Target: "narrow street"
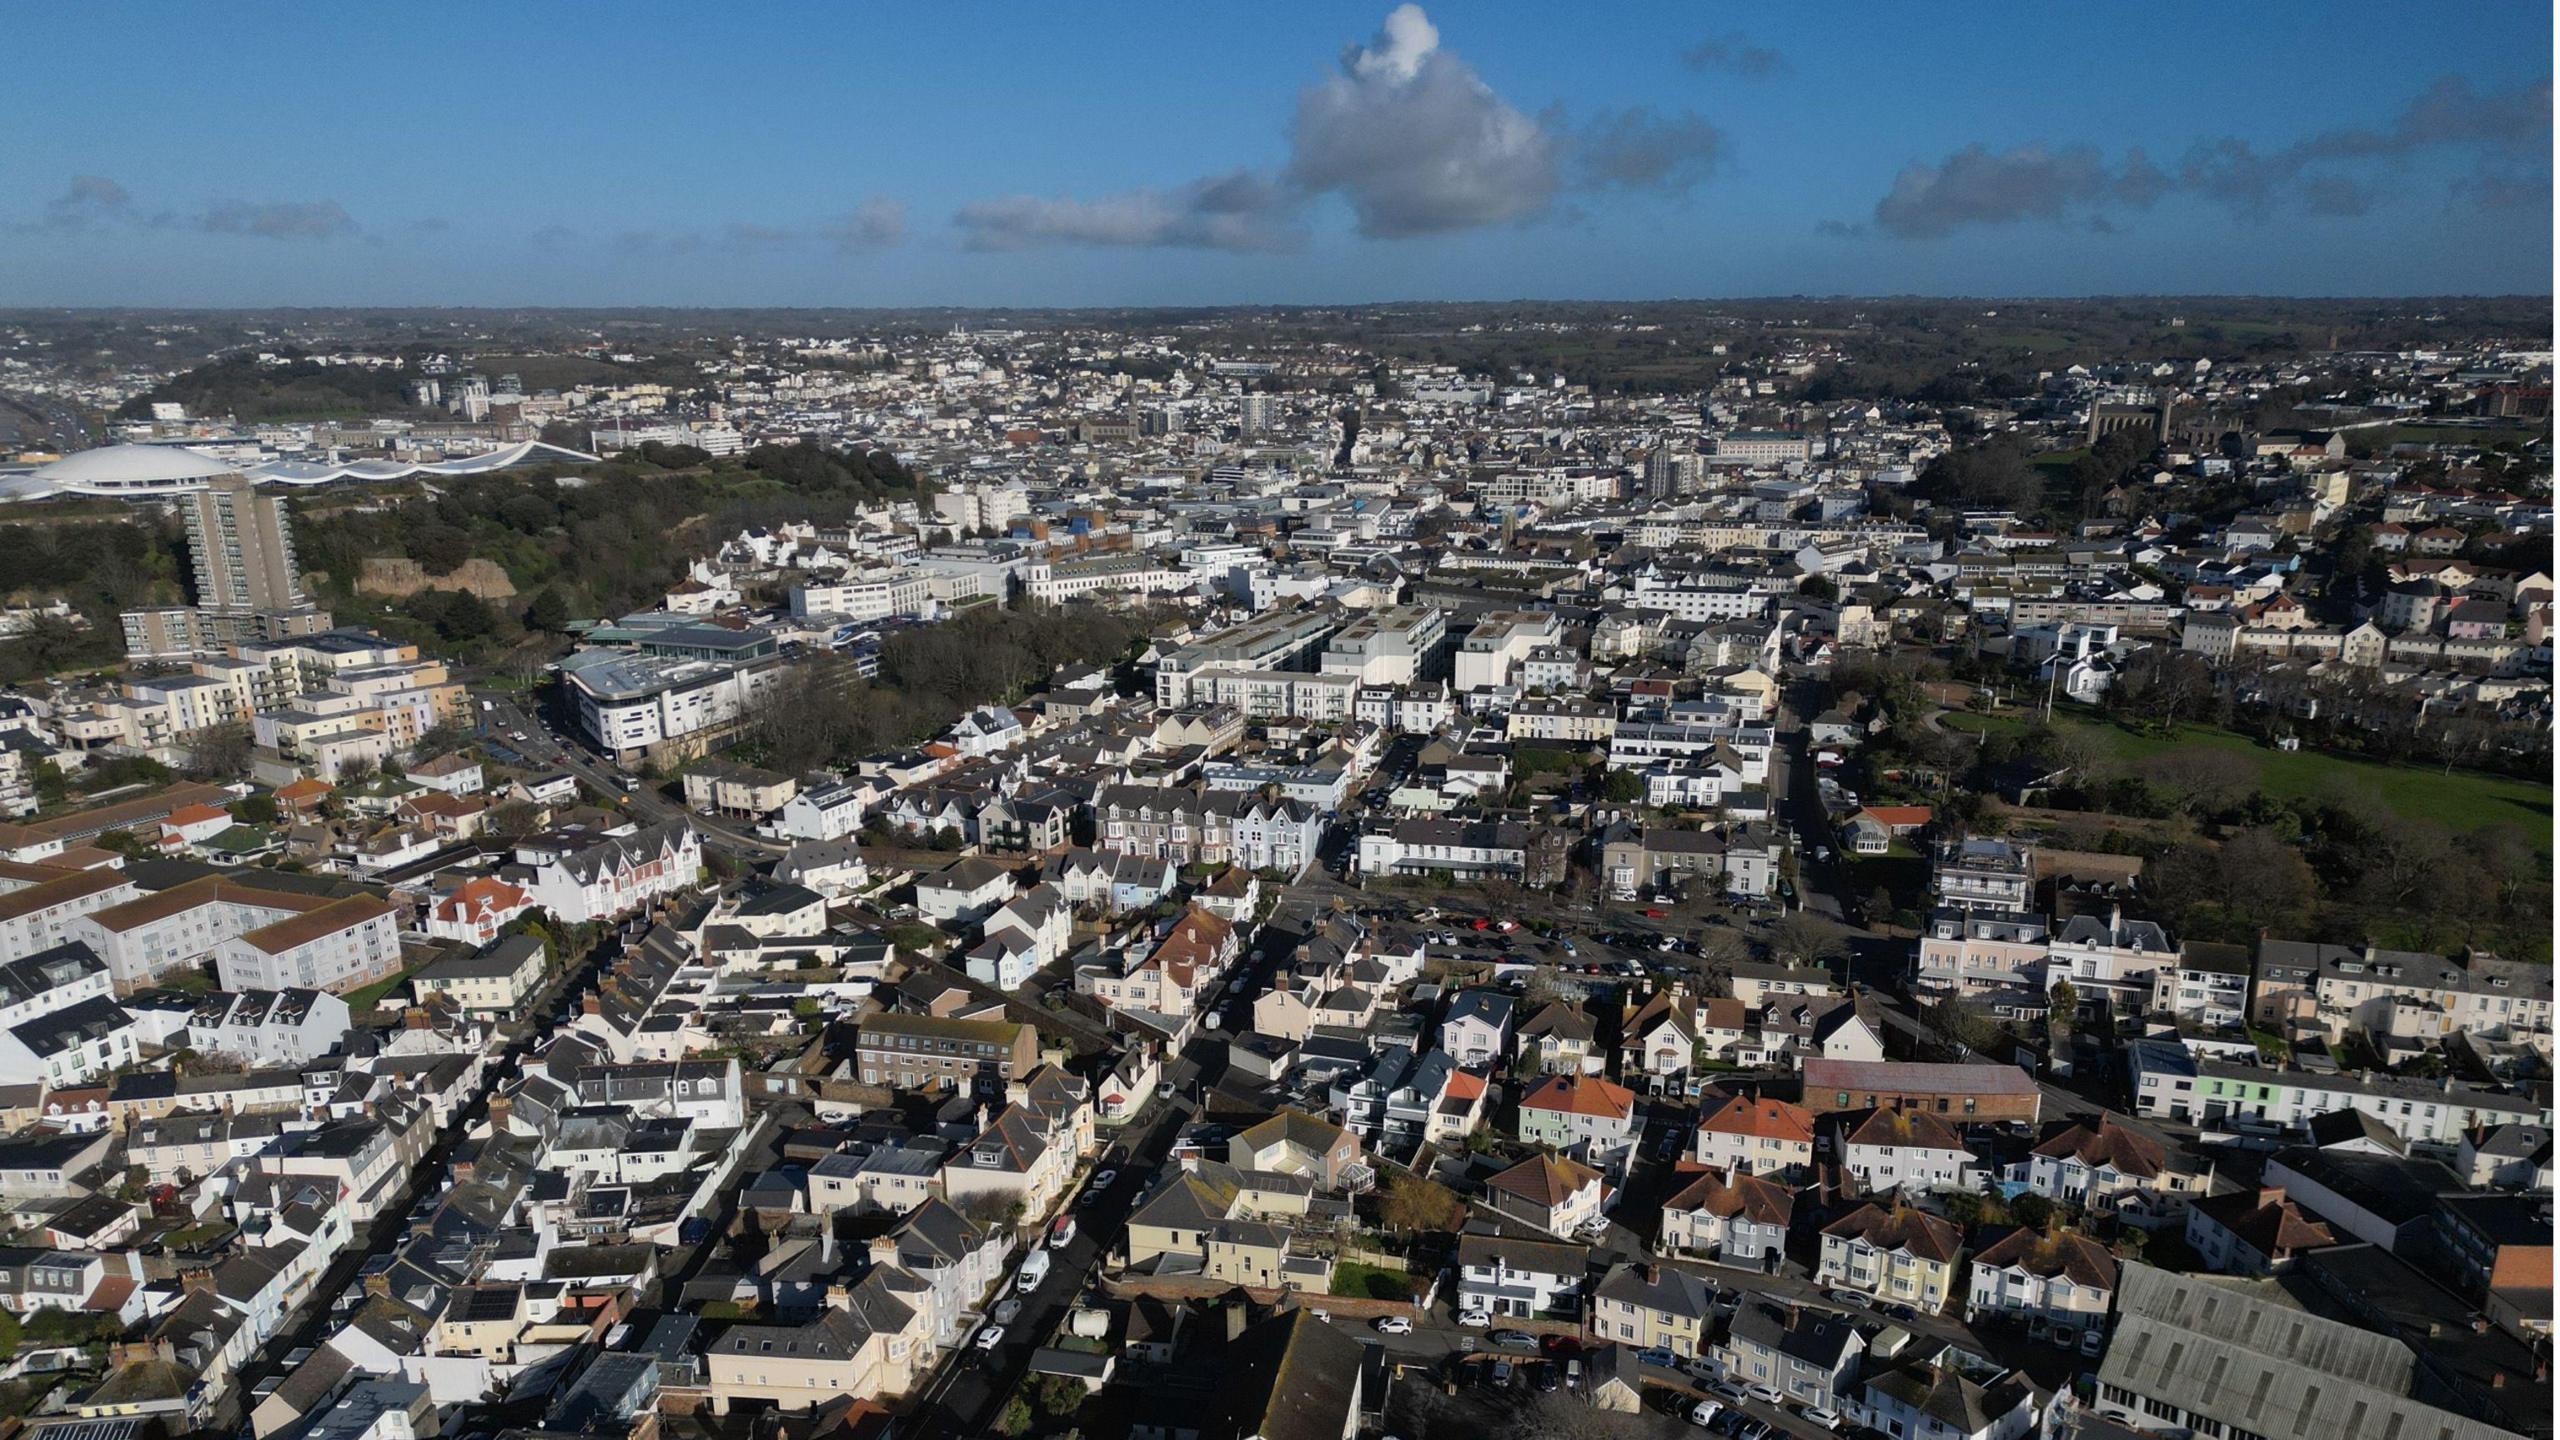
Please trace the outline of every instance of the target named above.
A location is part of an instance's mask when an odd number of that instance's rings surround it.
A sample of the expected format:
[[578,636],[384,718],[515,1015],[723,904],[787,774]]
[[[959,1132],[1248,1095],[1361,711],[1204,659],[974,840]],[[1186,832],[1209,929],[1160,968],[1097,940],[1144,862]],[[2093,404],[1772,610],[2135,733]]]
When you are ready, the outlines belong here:
[[[422,1196],[432,1195],[445,1176],[451,1154],[465,1136],[486,1117],[489,1102],[497,1087],[518,1074],[521,1060],[544,1034],[529,1024],[487,1066],[481,1085],[414,1167],[396,1205],[387,1208],[329,1265],[295,1313],[239,1370],[225,1409],[235,1408],[264,1377],[280,1368],[284,1357],[304,1347],[317,1345],[338,1327],[332,1309],[371,1259],[392,1253],[409,1234],[412,1211]],[[561,972],[528,1006],[528,1016],[542,1017],[564,998],[580,995],[593,985],[596,976],[623,952],[622,931],[610,930],[577,965]],[[235,1414],[223,1422],[226,1428],[243,1418]]]
[[[1060,1213],[1075,1216],[1076,1236],[1064,1247],[1050,1250],[1050,1272],[1024,1300],[1021,1313],[1007,1325],[1004,1341],[991,1351],[976,1348],[973,1335],[945,1355],[936,1373],[918,1393],[911,1422],[900,1430],[912,1440],[988,1434],[1004,1401],[1025,1378],[1034,1350],[1064,1322],[1067,1310],[1085,1295],[1103,1261],[1122,1243],[1128,1217],[1149,1178],[1163,1162],[1192,1110],[1185,1100],[1153,1102],[1105,1151],[1093,1170],[1116,1169],[1111,1184],[1090,1201],[1081,1194]],[[1004,1286],[986,1302],[991,1307],[1017,1291],[1011,1271]],[[1046,1244],[1035,1234],[1032,1245]]]

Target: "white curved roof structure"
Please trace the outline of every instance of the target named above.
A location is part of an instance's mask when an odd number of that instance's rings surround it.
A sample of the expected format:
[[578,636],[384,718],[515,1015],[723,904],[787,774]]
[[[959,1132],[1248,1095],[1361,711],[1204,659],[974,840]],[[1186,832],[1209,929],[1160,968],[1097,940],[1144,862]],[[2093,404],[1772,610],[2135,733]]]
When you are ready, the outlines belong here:
[[527,441],[478,455],[437,462],[412,462],[365,460],[336,463],[279,460],[252,467],[245,472],[255,481],[297,485],[318,485],[348,481],[380,482],[420,475],[462,476],[539,463],[595,463],[601,457],[539,441]]
[[121,444],[79,452],[37,468],[28,478],[49,493],[113,496],[165,494],[202,489],[211,478],[242,473],[240,467],[193,450],[175,446]]
[[0,482],[0,501],[46,499],[61,495],[144,498],[201,490],[214,477],[242,474],[257,484],[316,486],[346,482],[384,482],[416,476],[464,476],[541,463],[596,463],[598,456],[538,441],[527,441],[481,454],[442,461],[415,462],[368,460],[329,463],[281,459],[245,468],[189,448],[167,445],[119,444],[77,453]]

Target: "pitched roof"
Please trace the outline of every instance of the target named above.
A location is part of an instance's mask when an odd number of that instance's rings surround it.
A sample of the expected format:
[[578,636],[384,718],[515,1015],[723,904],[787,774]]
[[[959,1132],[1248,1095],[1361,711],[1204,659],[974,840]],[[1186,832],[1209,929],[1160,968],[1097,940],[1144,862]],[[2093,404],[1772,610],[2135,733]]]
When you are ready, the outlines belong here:
[[2115,1256],[2104,1246],[2075,1231],[2059,1228],[2043,1230],[2021,1226],[1975,1255],[1974,1264],[1979,1267],[2023,1269],[2026,1273],[2049,1279],[2060,1274],[2078,1286],[2112,1289],[2116,1282],[2118,1268]]
[[1845,1144],[1952,1151],[1968,1151],[1956,1129],[1934,1114],[1893,1107],[1880,1107],[1856,1116],[1842,1116]]
[[2038,1157],[2075,1159],[2094,1168],[2103,1165],[2134,1179],[2150,1179],[2162,1173],[2167,1158],[2164,1145],[2117,1122],[2113,1117],[2102,1113],[2095,1121],[2075,1120],[2052,1126],[2031,1152]]
[[1812,1113],[1802,1106],[1748,1095],[1734,1095],[1702,1121],[1701,1129],[1715,1133],[1811,1144],[1814,1130]]
[[2307,1216],[2281,1189],[2266,1187],[2253,1191],[2240,1191],[2194,1201],[2191,1208],[2225,1229],[2260,1254],[2274,1260],[2296,1250],[2329,1245],[2336,1239],[2328,1226]]
[[1749,1223],[1785,1227],[1791,1224],[1793,1196],[1784,1186],[1745,1172],[1728,1178],[1721,1170],[1709,1168],[1663,1204],[1664,1211],[1701,1211],[1725,1219],[1741,1218]]
[[1537,1206],[1551,1208],[1564,1202],[1587,1186],[1602,1179],[1599,1172],[1566,1157],[1543,1153],[1525,1160],[1489,1178],[1485,1183],[1488,1189],[1511,1195]]
[[1633,1114],[1636,1098],[1633,1091],[1596,1075],[1550,1075],[1519,1102],[1522,1109],[1534,1109],[1622,1120]]
[[1861,1239],[1882,1250],[1904,1250],[1922,1259],[1950,1263],[1962,1252],[1959,1230],[1947,1220],[1898,1203],[1889,1208],[1869,1203],[1824,1227],[1823,1235]]

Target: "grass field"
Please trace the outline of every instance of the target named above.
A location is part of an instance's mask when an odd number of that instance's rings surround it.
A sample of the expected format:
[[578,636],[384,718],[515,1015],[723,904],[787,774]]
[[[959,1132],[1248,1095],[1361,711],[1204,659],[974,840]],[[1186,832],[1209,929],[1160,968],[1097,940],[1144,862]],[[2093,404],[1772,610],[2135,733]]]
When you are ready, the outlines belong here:
[[[2341,786],[2370,791],[2402,818],[2431,820],[2458,831],[2509,823],[2521,828],[2540,854],[2551,855],[2552,790],[2514,778],[2458,770],[2448,775],[2439,768],[2395,765],[2312,750],[2285,752],[2265,748],[2245,736],[2208,726],[2185,725],[2172,737],[2139,733],[2108,721],[2056,712],[2055,722],[2100,738],[2117,760],[2131,765],[2185,745],[2208,745],[2240,755],[2257,766],[2257,788],[2276,800],[2314,796]],[[2033,723],[2022,714],[1985,715],[1951,711],[1940,718],[1945,728],[1965,733],[2024,731]]]
[[398,974],[348,993],[344,997],[350,1009],[359,1013],[371,1009],[396,988],[403,986],[416,971],[422,968],[428,961],[422,960],[415,964],[404,967]]

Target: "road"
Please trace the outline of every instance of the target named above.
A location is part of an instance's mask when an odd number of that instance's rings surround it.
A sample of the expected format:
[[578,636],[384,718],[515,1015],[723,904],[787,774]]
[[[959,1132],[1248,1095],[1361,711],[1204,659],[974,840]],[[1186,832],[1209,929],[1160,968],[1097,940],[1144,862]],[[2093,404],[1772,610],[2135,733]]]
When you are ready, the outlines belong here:
[[1044,1251],[1050,1256],[1049,1274],[1026,1296],[1018,1290],[1010,1273],[1004,1289],[989,1299],[990,1308],[1008,1296],[1023,1299],[1021,1313],[1006,1325],[1003,1342],[991,1351],[978,1349],[973,1337],[946,1355],[933,1378],[919,1391],[911,1421],[900,1429],[911,1440],[989,1434],[1002,1404],[1025,1379],[1034,1351],[1065,1322],[1066,1312],[1085,1295],[1103,1259],[1120,1245],[1128,1218],[1147,1180],[1168,1155],[1181,1126],[1193,1114],[1188,1101],[1156,1101],[1128,1127],[1095,1168],[1116,1170],[1109,1187],[1096,1191],[1090,1186],[1064,1214],[1075,1216],[1077,1232],[1068,1245]]
[[91,439],[87,425],[76,406],[50,396],[9,393],[0,395],[0,423],[0,439],[7,440],[11,449],[54,449],[66,454],[89,447]]
[[[260,1380],[280,1367],[284,1357],[297,1349],[318,1344],[340,1326],[332,1310],[368,1260],[394,1252],[410,1235],[412,1206],[444,1179],[452,1151],[483,1118],[496,1087],[519,1074],[521,1061],[543,1032],[529,1025],[487,1064],[482,1083],[413,1169],[396,1205],[386,1207],[357,1241],[349,1245],[320,1277],[293,1316],[239,1370],[223,1408],[238,1406]],[[623,939],[620,931],[610,931],[578,964],[560,973],[528,1006],[528,1014],[542,1015],[555,1005],[590,989],[598,973],[622,953]],[[223,1421],[222,1429],[238,1424],[241,1417],[235,1413]]]
[[481,735],[495,740],[536,766],[554,766],[567,770],[599,796],[622,796],[622,802],[643,824],[656,824],[687,817],[708,843],[750,860],[767,860],[786,854],[790,846],[739,829],[722,820],[691,813],[648,784],[626,789],[627,774],[564,738],[549,715],[525,705],[516,691],[473,691]]

